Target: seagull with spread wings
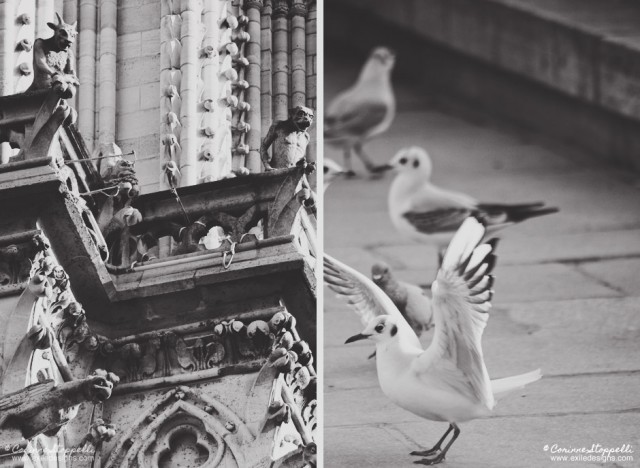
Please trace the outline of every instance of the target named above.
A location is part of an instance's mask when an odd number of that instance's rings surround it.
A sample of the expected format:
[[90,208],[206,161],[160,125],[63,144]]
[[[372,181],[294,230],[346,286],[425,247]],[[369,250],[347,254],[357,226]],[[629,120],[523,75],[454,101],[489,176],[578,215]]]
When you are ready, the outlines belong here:
[[[495,239],[482,244],[485,227],[475,218],[468,218],[453,237],[432,287],[433,296],[432,301],[435,326],[433,341],[425,351],[414,332],[388,297],[370,280],[352,269],[325,255],[325,280],[330,288],[345,298],[366,325],[362,332],[347,339],[347,343],[369,338],[376,343],[376,359],[378,380],[383,393],[397,405],[425,419],[449,423],[449,428],[432,449],[410,452],[416,456],[425,457],[414,463],[429,465],[440,463],[460,433],[459,423],[490,415],[498,398],[541,378],[540,370],[496,380],[490,380],[483,358],[481,339],[491,305],[493,279],[491,272],[496,260],[494,252],[497,244]],[[443,444],[453,430],[453,435],[443,448]]]
[[389,167],[398,172],[391,185],[388,198],[388,206],[391,220],[396,229],[404,235],[417,241],[436,244],[441,260],[444,249],[456,231],[467,217],[473,216],[482,221],[490,233],[530,218],[558,212],[558,208],[548,207],[542,202],[519,204],[504,204],[482,203],[468,195],[438,187],[431,183],[432,162],[426,151],[422,148],[414,146],[400,150],[389,163]]
[[368,155],[363,151],[363,145],[366,140],[387,130],[395,117],[396,105],[391,82],[391,74],[395,61],[395,54],[389,49],[385,47],[377,47],[372,51],[357,80],[353,86],[337,95],[328,105],[325,115],[325,128],[324,133],[325,141],[329,143],[342,146],[344,150],[344,165],[349,176],[355,175],[351,163],[351,152],[354,151],[364,164],[367,170],[373,173],[384,172],[388,167],[384,165],[375,165]]

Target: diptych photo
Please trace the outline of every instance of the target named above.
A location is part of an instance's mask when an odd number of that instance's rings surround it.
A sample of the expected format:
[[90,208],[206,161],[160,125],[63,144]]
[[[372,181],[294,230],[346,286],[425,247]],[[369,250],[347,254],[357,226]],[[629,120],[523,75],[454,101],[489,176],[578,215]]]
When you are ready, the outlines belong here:
[[640,8],[632,1],[435,0],[0,0],[0,467],[55,468],[315,468],[424,466],[510,468],[581,466],[634,467],[639,461],[640,251],[640,113],[637,104]]

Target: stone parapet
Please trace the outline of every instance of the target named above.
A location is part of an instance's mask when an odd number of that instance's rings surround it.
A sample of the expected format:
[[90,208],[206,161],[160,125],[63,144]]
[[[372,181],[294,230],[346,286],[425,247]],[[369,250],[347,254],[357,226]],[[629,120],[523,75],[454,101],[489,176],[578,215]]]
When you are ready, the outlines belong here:
[[[486,103],[498,101],[495,105],[498,111],[509,116],[517,109],[521,113],[524,105],[529,105],[535,117],[519,116],[528,124],[540,117],[536,108],[540,101],[553,101],[560,105],[564,123],[561,129],[551,129],[552,133],[574,140],[593,151],[603,153],[627,164],[640,165],[634,134],[640,118],[640,99],[637,92],[640,82],[637,71],[640,66],[640,5],[633,1],[621,0],[615,2],[562,0],[531,2],[520,0],[404,0],[397,2],[347,0],[338,6],[336,2],[328,2],[326,9],[329,23],[346,8],[361,16],[387,25],[419,40],[428,41],[429,47],[412,47],[403,52],[413,54],[413,71],[432,76],[440,72],[444,77],[439,81],[452,80],[449,71],[474,68],[466,77],[455,77],[449,87],[458,86],[464,98],[482,99],[479,95],[499,80],[503,99],[506,93],[528,93],[533,99],[509,96],[505,101],[515,103],[512,110],[488,89]],[[340,27],[331,27],[327,33],[329,38],[339,39]],[[442,51],[455,54],[442,65],[434,62],[441,59]],[[460,58],[474,61],[460,66]],[[349,36],[358,36],[357,31],[350,30]],[[596,129],[595,136],[584,135]],[[530,85],[537,86],[538,90],[528,89]],[[545,110],[553,110],[552,102]],[[402,69],[402,54],[398,63]],[[621,148],[620,139],[627,142]],[[378,24],[377,42],[380,37]]]

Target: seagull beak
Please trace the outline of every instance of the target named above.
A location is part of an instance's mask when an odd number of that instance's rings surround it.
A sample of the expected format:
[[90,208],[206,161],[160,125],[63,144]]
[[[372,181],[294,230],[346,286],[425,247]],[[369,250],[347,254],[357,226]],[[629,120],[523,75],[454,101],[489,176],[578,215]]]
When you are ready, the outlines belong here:
[[345,342],[345,344],[348,344],[357,341],[369,338],[371,335],[360,333],[359,334],[349,337]]
[[387,163],[388,164],[381,165],[376,168],[377,170],[377,172],[386,172],[395,168],[395,166]]

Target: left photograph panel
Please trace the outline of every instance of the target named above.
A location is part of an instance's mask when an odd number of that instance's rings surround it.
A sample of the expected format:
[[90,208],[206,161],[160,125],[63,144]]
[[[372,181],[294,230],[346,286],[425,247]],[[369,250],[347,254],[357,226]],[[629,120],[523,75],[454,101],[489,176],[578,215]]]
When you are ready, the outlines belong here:
[[315,467],[318,438],[316,288],[320,253],[317,249],[316,140],[317,4],[312,0],[0,0],[0,467],[76,468],[117,467]]

